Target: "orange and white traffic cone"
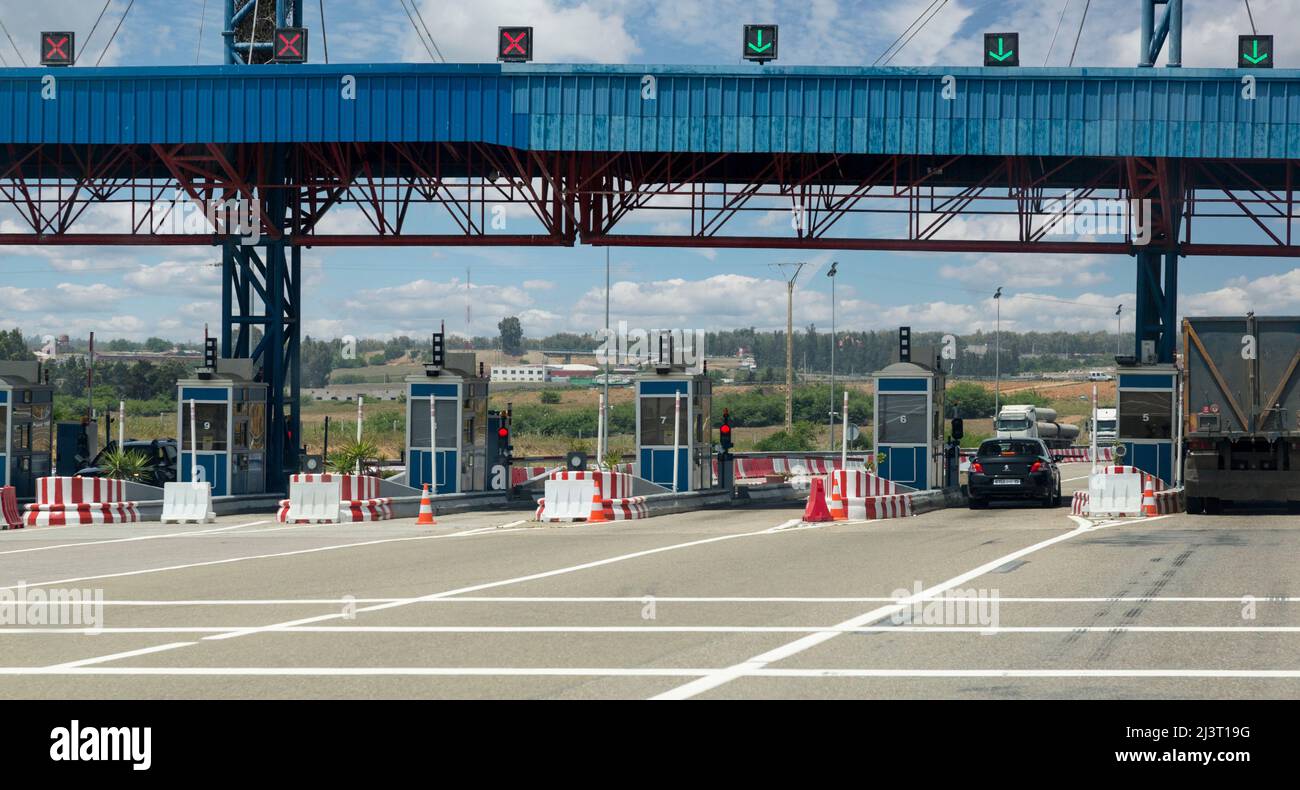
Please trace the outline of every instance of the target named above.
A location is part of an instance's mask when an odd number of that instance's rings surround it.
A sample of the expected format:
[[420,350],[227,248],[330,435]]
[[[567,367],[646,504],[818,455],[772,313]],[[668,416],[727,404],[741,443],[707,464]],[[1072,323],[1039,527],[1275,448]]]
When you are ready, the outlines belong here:
[[605,512],[601,487],[598,483],[594,490],[591,505],[591,512],[588,521],[590,523],[612,521],[612,517],[608,517]]
[[422,495],[418,517],[416,523],[418,525],[432,525],[436,524],[434,519],[430,495],[430,488],[428,482],[423,485]]
[[1144,517],[1150,517],[1158,515],[1158,511],[1155,499],[1154,488],[1150,476],[1145,477],[1143,496],[1142,499],[1142,513]]
[[842,479],[841,472],[833,471],[829,474],[830,484],[829,509],[832,520],[847,520],[847,502],[844,488],[841,484]]

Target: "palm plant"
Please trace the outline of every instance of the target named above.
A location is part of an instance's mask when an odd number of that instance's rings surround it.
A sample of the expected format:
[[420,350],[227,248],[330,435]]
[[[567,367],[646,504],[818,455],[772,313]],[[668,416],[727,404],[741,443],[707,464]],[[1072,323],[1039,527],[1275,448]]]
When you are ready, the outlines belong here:
[[359,464],[364,466],[365,462],[378,458],[380,454],[378,446],[371,442],[363,440],[359,443],[352,443],[330,454],[327,463],[331,471],[338,473],[352,473],[357,469]]
[[133,450],[125,450],[115,447],[105,451],[101,459],[101,468],[105,476],[115,479],[137,482],[143,481],[147,475],[149,460],[144,454]]

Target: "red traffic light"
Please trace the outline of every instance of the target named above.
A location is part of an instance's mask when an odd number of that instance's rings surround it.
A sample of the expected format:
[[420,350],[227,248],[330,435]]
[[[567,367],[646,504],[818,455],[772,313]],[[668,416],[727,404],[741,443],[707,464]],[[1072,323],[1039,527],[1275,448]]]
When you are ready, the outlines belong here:
[[720,432],[725,435],[731,433],[731,425],[723,423],[719,428]]
[[532,35],[533,31],[532,27],[499,27],[498,34],[498,60],[509,62],[524,62],[533,60]]
[[509,429],[505,427],[499,428],[497,433],[500,438],[507,438],[509,434]]

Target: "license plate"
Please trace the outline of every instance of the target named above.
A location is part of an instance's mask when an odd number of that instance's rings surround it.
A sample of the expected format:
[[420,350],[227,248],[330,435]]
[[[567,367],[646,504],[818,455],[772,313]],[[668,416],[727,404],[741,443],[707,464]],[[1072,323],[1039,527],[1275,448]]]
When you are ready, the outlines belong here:
[[1020,485],[1022,480],[1016,479],[1012,479],[1008,478],[1006,479],[994,479],[993,483],[995,486],[1002,485]]

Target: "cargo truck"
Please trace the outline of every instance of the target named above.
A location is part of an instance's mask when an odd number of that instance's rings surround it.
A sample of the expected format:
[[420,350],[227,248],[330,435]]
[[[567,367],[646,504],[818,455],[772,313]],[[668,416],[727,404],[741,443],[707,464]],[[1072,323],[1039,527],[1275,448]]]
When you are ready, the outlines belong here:
[[1057,423],[1057,413],[1051,408],[1028,405],[1007,405],[1001,407],[995,422],[996,438],[1040,438],[1052,449],[1070,447],[1080,435],[1078,426]]
[[1184,430],[1183,477],[1188,512],[1218,513],[1226,503],[1286,501],[1293,509],[1300,507],[1300,374],[1300,317],[1260,317],[1249,314],[1244,317],[1184,318],[1183,325],[1184,370],[1183,374]]

